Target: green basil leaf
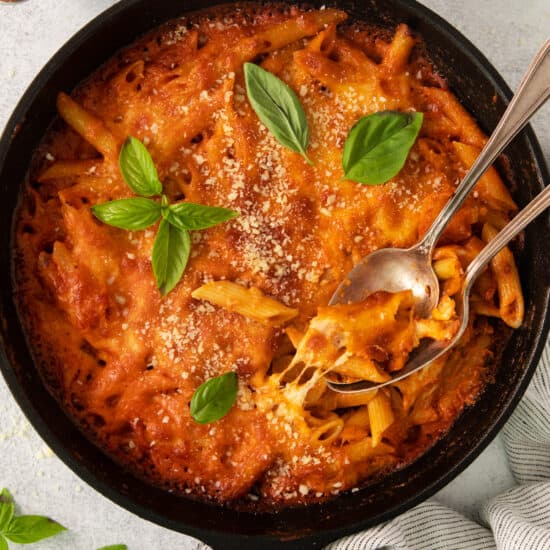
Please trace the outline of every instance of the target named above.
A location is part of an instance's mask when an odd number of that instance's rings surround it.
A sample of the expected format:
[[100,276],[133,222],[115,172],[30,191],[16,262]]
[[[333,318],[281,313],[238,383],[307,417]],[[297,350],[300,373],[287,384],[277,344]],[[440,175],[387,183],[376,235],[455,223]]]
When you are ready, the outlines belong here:
[[146,196],[159,195],[162,191],[162,185],[158,178],[158,174],[153,161],[149,153],[144,144],[137,139],[130,136],[126,140],[121,149],[119,157],[119,166],[123,177],[128,186],[138,195]]
[[229,209],[218,207],[214,207],[191,203],[181,202],[182,203],[173,204],[169,206],[166,212],[165,217],[171,224],[183,230],[196,230],[205,229],[211,227],[239,216],[238,212]]
[[123,544],[113,544],[115,545],[110,545],[102,547],[96,550],[127,550],[127,545]]
[[163,219],[160,224],[159,229],[154,244],[152,254],[152,261],[153,271],[156,279],[157,285],[162,295],[165,295],[173,289],[181,278],[187,264],[190,252],[191,241],[188,231],[179,229],[170,224],[167,220]]
[[130,230],[142,230],[154,224],[161,217],[161,206],[153,200],[141,197],[116,200],[96,205],[92,207],[92,212],[98,219],[107,224],[120,228]]
[[417,137],[423,121],[423,113],[404,113],[388,111],[371,114],[361,118],[351,129],[345,142],[342,159],[345,178],[357,182],[374,185],[384,183],[399,173],[406,161],[409,152]]
[[31,515],[26,515],[13,518],[7,529],[3,533],[6,538],[14,543],[25,544],[33,543],[55,535],[67,529],[53,520],[43,516]]
[[8,544],[5,538],[0,534],[0,550],[9,550],[8,548]]
[[201,424],[209,423],[218,420],[227,414],[233,405],[237,397],[238,385],[238,379],[236,373],[231,371],[217,377],[208,380],[199,386],[193,395],[190,405],[190,411],[193,418],[197,422]]
[[261,121],[271,132],[279,142],[288,148],[303,155],[309,164],[313,164],[307,156],[306,151],[309,144],[309,130],[306,116],[302,106],[295,92],[285,83],[271,73],[252,63],[244,63],[244,71],[246,88],[249,101],[252,107]]
[[4,531],[8,526],[12,519],[14,515],[15,510],[15,506],[11,495],[8,490],[4,488],[0,493],[0,533]]

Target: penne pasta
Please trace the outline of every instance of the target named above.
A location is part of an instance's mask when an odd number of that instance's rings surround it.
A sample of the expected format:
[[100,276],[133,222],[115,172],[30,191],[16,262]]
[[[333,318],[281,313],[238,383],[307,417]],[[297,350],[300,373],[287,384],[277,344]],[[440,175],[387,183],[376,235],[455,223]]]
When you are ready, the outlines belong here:
[[[516,267],[514,258],[508,247],[504,247],[491,261],[491,266],[496,279],[498,291],[500,316],[505,323],[513,328],[518,328],[521,324],[523,320],[524,310],[524,302],[519,279],[519,275]],[[482,237],[485,242],[492,240],[498,233],[497,229],[486,223],[482,229]]]
[[312,444],[317,445],[328,445],[337,439],[340,435],[344,426],[344,421],[341,417],[336,417],[321,424],[312,430],[310,439]]
[[394,422],[395,418],[394,414],[392,410],[390,400],[383,391],[379,391],[373,399],[368,404],[369,421],[370,425],[372,440],[372,446],[375,447],[381,442],[384,431]]
[[291,325],[291,326],[286,327],[285,331],[290,340],[295,348],[299,348],[298,347],[304,335],[304,333],[296,327]]
[[353,378],[363,379],[374,382],[384,382],[390,379],[388,374],[378,367],[372,360],[358,356],[353,356],[342,362],[339,359],[331,370],[331,372]]
[[247,288],[229,281],[217,281],[208,283],[192,291],[191,296],[197,300],[203,300],[258,321],[266,322],[274,326],[278,326],[284,324],[297,316],[298,311],[264,295],[260,290],[254,287]]
[[39,182],[45,182],[58,179],[69,178],[73,179],[86,176],[86,174],[95,174],[101,171],[102,161],[95,159],[89,159],[85,160],[64,160],[56,161],[37,177]]
[[57,100],[57,107],[60,115],[68,125],[105,157],[112,161],[116,161],[121,144],[106,127],[101,119],[99,119],[81,106],[65,93],[59,93]]
[[[488,204],[494,210],[503,212],[517,211],[517,207],[511,196],[494,167],[490,167],[479,180],[474,189],[479,193],[480,198]],[[453,141],[452,143],[465,169],[469,169],[473,164],[479,155],[481,148],[470,144],[457,141]]]
[[[520,324],[524,306],[511,251],[503,250],[476,282],[471,300],[472,320],[456,349],[410,377],[369,393],[341,394],[329,388],[329,382],[386,382],[404,368],[424,338],[447,341],[457,331],[457,299],[468,266],[517,209],[497,171],[490,169],[447,226],[433,254],[433,266],[440,283],[439,303],[427,318],[417,318],[413,292],[374,292],[357,303],[328,305],[336,289],[362,257],[382,247],[409,247],[424,235],[487,139],[432,65],[419,35],[403,24],[394,31],[348,23],[344,11],[292,6],[235,6],[225,5],[169,22],[114,57],[70,96],[60,92],[57,109],[65,123],[54,124],[37,150],[16,218],[14,252],[20,310],[38,346],[34,350],[66,409],[112,455],[140,475],[178,493],[229,504],[249,494],[280,507],[313,502],[360,485],[382,470],[389,471],[413,460],[448,429],[465,405],[474,401],[492,374],[492,359],[500,325],[487,317],[499,317],[512,326]],[[419,135],[404,153],[404,164],[384,185],[366,186],[343,176],[351,129],[366,116],[393,111],[423,114]],[[204,231],[187,230],[196,220],[176,218],[172,205],[183,202],[219,206],[235,212],[235,218]],[[247,63],[257,64],[272,75],[251,85]],[[131,135],[143,143],[132,155],[119,157],[121,145]],[[196,208],[206,227],[224,214]],[[165,295],[159,281],[165,277],[181,281]],[[133,200],[142,178],[144,198]],[[268,123],[265,114],[273,107],[278,115]],[[287,116],[293,136],[283,130]]]
[[411,34],[407,26],[402,24],[397,27],[395,34],[390,46],[386,52],[383,61],[384,65],[390,73],[398,73],[403,70],[403,69],[408,62],[412,49],[415,44],[415,40]]
[[369,403],[376,395],[377,391],[374,390],[369,392],[360,394],[347,394],[337,393],[335,397],[336,404],[336,408],[344,408],[355,407],[365,405]]
[[357,463],[365,461],[377,455],[386,455],[394,452],[394,448],[384,442],[380,442],[375,445],[372,438],[366,438],[360,441],[346,445],[346,453],[349,459],[353,463]]
[[431,318],[433,319],[419,319],[416,323],[416,332],[418,339],[429,338],[436,340],[450,340],[459,328],[460,321],[457,319],[446,321],[441,321]]

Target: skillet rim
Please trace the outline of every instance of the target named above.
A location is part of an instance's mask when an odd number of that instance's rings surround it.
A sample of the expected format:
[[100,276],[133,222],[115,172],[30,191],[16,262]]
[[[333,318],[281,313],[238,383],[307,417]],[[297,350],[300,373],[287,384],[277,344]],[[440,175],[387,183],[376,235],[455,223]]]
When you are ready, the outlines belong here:
[[[241,548],[261,543],[268,548],[280,547],[281,540],[288,539],[288,547],[302,548],[306,541],[316,546],[357,531],[394,517],[428,498],[466,468],[486,447],[494,438],[510,415],[521,398],[533,374],[546,342],[546,334],[550,326],[549,304],[550,298],[550,289],[547,284],[546,295],[540,297],[546,315],[540,331],[535,337],[535,343],[525,361],[527,365],[516,387],[493,424],[470,448],[462,458],[434,481],[390,509],[358,522],[351,523],[345,527],[318,531],[312,534],[303,533],[250,536],[202,528],[180,520],[176,521],[138,503],[129,496],[112,487],[69,452],[34,406],[19,380],[5,353],[2,333],[0,336],[0,367],[9,388],[19,406],[40,436],[47,442],[65,464],[92,487],[114,502],[143,518],[182,533],[201,538],[211,544],[222,544],[226,548]],[[17,127],[55,72],[65,65],[69,57],[90,40],[111,18],[127,11],[134,6],[143,4],[145,0],[123,0],[94,18],[64,44],[38,74],[29,86],[6,124],[0,143],[0,171],[1,175]],[[415,1],[391,0],[395,7],[405,9],[424,21],[438,34],[444,35],[458,46],[487,82],[494,86],[496,92],[507,100],[511,98],[511,91],[499,74],[478,49],[449,23],[429,9]],[[525,138],[542,180],[549,180],[548,172],[540,147],[529,125],[522,133]],[[2,288],[1,292],[2,302],[12,299],[11,289]],[[346,2],[336,0],[330,4],[346,9]],[[222,513],[223,507],[211,506],[213,512]],[[243,520],[252,514],[238,514]],[[10,261],[2,258],[2,266]],[[330,502],[339,502],[344,495]],[[206,1],[213,6],[219,3]],[[180,13],[188,11],[183,8]],[[159,24],[155,22],[151,28]]]

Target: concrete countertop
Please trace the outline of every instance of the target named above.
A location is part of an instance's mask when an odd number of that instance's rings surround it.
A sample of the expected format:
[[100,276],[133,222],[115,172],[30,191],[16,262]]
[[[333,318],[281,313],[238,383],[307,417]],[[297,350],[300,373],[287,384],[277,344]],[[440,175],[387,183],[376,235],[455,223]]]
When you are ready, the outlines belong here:
[[[124,543],[132,550],[197,549],[203,546],[196,540],[160,527],[138,518],[108,500],[84,483],[50,451],[26,420],[0,376],[0,488],[4,486],[11,490],[23,512],[48,514],[67,526],[71,531],[39,544],[40,549],[90,550],[107,544]],[[72,35],[100,12],[117,2],[110,0],[28,0],[21,3],[0,3],[0,130],[4,126],[18,100],[30,82],[55,51]],[[425,4],[446,19],[471,40],[490,60],[512,88],[516,87],[530,60],[548,36],[550,29],[550,3],[546,0],[463,0],[459,2],[444,0],[424,0]],[[471,466],[438,494],[435,498],[474,519],[480,503],[512,486],[514,482],[507,464],[501,439],[497,438]],[[550,110],[547,105],[535,118],[533,125],[548,162],[550,156]],[[7,260],[2,258],[2,268],[7,269]]]

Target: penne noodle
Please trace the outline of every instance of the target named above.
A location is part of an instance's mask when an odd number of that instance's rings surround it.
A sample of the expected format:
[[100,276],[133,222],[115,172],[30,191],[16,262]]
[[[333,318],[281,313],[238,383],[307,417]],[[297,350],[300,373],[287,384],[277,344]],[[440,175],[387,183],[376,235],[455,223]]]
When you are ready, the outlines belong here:
[[336,408],[345,408],[361,406],[370,403],[377,393],[377,389],[369,392],[361,394],[347,394],[337,393],[335,394]]
[[[369,411],[367,406],[360,406],[357,410],[353,411],[346,415],[345,420],[345,426],[354,426],[367,430],[370,426],[370,420]],[[376,397],[376,391],[371,393],[374,393]],[[374,397],[369,400],[372,401]]]
[[422,87],[422,93],[432,105],[437,106],[438,111],[442,113],[446,119],[452,122],[453,126],[453,134],[459,137],[461,142],[469,144],[481,148],[486,143],[486,138],[477,125],[471,116],[450,91],[434,87]]
[[355,441],[360,439],[364,439],[368,437],[370,428],[368,408],[362,405],[359,409],[352,411],[344,416],[344,427],[341,434],[342,442],[346,442]]
[[290,340],[295,348],[298,348],[299,344],[302,339],[304,335],[304,333],[296,327],[291,325],[291,326],[286,327],[285,331]]
[[448,279],[456,278],[462,276],[462,268],[460,263],[457,257],[451,257],[437,260],[433,263],[433,268],[438,278],[443,280]]
[[480,221],[487,223],[493,226],[499,230],[503,229],[509,221],[509,217],[501,211],[495,210],[491,208],[486,208],[485,211],[480,214]]
[[66,178],[75,178],[84,176],[88,173],[97,173],[99,167],[100,170],[103,163],[100,159],[87,159],[85,160],[63,160],[57,161],[48,167],[45,171],[41,173],[37,179],[40,182],[45,182],[52,180]]
[[[492,259],[490,264],[496,279],[498,291],[500,316],[505,323],[513,328],[518,328],[521,324],[523,320],[524,310],[524,302],[518,273],[514,258],[508,247],[505,247]],[[486,223],[482,229],[482,237],[485,242],[492,240],[498,233],[497,229]]]
[[474,290],[477,295],[484,301],[489,303],[493,303],[497,290],[497,284],[494,276],[491,269],[487,269],[483,271],[474,284]]
[[115,161],[119,153],[120,143],[105,126],[102,120],[96,117],[77,103],[71,97],[63,93],[59,93],[57,100],[57,107],[60,115],[68,125],[105,157]]
[[[517,207],[508,190],[505,186],[497,171],[494,167],[490,167],[479,180],[474,189],[479,193],[480,198],[490,206],[493,210],[508,212],[517,210]],[[466,170],[471,167],[479,155],[481,148],[465,143],[454,141],[452,143],[457,153]]]
[[451,339],[458,329],[460,324],[458,319],[447,321],[440,321],[433,319],[419,319],[416,323],[416,334],[419,339],[426,338],[431,338],[435,340],[447,340]]
[[407,26],[401,23],[397,28],[393,39],[390,46],[386,52],[383,60],[383,64],[390,73],[398,73],[403,70],[408,61],[416,41],[411,34]]
[[444,280],[442,287],[443,293],[449,296],[453,296],[457,294],[461,290],[462,286],[462,277],[455,277],[453,278]]
[[237,64],[239,65],[253,58],[261,53],[268,52],[282,48],[292,43],[309,36],[314,35],[319,31],[330,25],[337,24],[345,20],[347,16],[344,12],[333,9],[327,9],[322,11],[316,11],[304,16],[299,19],[291,19],[279,24],[264,32],[259,33],[242,42],[234,53],[237,58]]
[[347,456],[352,463],[362,462],[374,456],[390,454],[394,452],[394,448],[384,442],[380,442],[375,445],[372,438],[368,437],[360,441],[347,445],[346,448]]
[[325,378],[320,378],[307,394],[304,405],[306,407],[310,406],[314,406],[318,403],[323,395],[327,390],[327,386]]
[[455,309],[455,301],[447,295],[443,295],[440,300],[436,308],[432,312],[432,319],[439,321],[448,321],[456,316]]
[[332,368],[331,372],[354,378],[357,378],[374,382],[384,382],[390,379],[390,376],[381,369],[371,360],[357,356],[352,356],[343,363],[339,363]]
[[370,401],[368,405],[369,421],[371,430],[372,442],[372,446],[375,447],[380,443],[384,432],[395,420],[394,414],[392,410],[390,400],[383,391],[379,391],[374,398]]
[[344,419],[337,417],[319,425],[319,426],[312,430],[310,440],[313,445],[327,445],[331,443],[339,437],[344,427]]
[[477,314],[486,316],[500,318],[501,316],[499,308],[492,303],[486,301],[477,296],[472,296],[470,301],[470,305],[473,312]]
[[193,291],[191,295],[194,299],[207,301],[213,304],[255,320],[266,322],[274,326],[282,325],[298,315],[298,311],[288,307],[274,299],[266,296],[258,289],[254,287],[247,288],[229,281],[217,281],[207,283]]

